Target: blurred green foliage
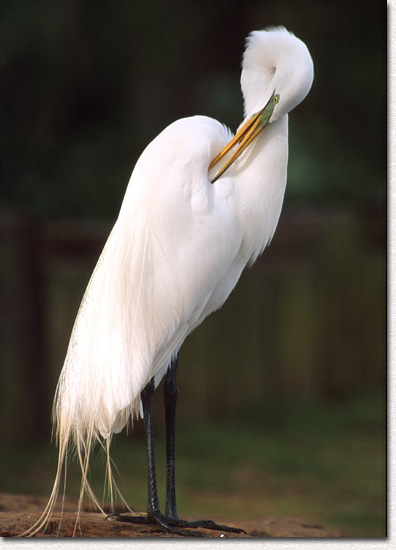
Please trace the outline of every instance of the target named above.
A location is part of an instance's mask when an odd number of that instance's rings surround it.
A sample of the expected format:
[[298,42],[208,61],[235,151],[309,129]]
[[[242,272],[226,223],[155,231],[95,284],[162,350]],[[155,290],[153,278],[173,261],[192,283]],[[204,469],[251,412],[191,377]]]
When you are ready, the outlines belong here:
[[288,202],[379,202],[386,197],[386,4],[336,0],[332,3],[247,0],[243,2],[176,0],[118,1],[56,0],[6,0],[2,6],[1,38],[2,108],[2,143],[3,173],[2,208],[44,218],[63,217],[115,217],[133,166],[144,147],[168,124],[177,118],[198,114],[213,116],[235,129],[242,119],[242,102],[239,87],[240,61],[245,38],[251,30],[282,24],[308,43],[315,65],[315,81],[310,96],[291,116]]

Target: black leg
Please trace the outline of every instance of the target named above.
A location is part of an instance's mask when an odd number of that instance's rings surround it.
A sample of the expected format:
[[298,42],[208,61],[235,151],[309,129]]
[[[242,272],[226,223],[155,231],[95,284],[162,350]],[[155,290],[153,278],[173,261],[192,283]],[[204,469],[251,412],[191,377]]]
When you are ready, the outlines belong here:
[[175,415],[178,392],[177,381],[177,375],[178,355],[173,361],[166,375],[164,387],[165,416],[166,424],[166,502],[165,515],[170,518],[178,518],[176,503],[175,478]]
[[133,516],[121,514],[110,514],[116,517],[118,521],[139,524],[156,524],[161,526],[168,532],[180,535],[198,537],[209,536],[197,531],[188,531],[179,528],[202,528],[233,533],[245,532],[241,529],[216,524],[210,520],[205,520],[189,522],[178,518],[176,503],[175,480],[175,414],[178,391],[176,379],[177,372],[178,356],[172,362],[165,377],[164,392],[166,423],[166,510],[164,516],[160,511],[157,487],[154,450],[153,412],[154,380],[152,379],[146,386],[141,394],[143,410],[146,442],[147,469],[148,481],[148,495],[147,516]]
[[149,518],[158,514],[160,510],[157,487],[155,462],[154,443],[153,414],[154,382],[153,378],[146,386],[142,392],[141,395],[143,409],[146,445],[147,470],[148,490],[147,514]]
[[[146,386],[141,394],[144,418],[146,445],[147,468],[148,484],[148,493],[147,516],[133,516],[115,513],[106,517],[116,516],[117,521],[139,524],[157,524],[163,527],[167,532],[185,536],[196,536],[201,537],[205,535],[179,529],[173,524],[169,523],[173,517],[168,518],[160,513],[156,476],[154,445],[153,412],[154,382],[153,378]],[[172,511],[176,511],[175,489],[174,482],[174,427],[175,399],[171,398],[172,391],[166,400],[166,408],[173,411],[173,421],[167,412],[167,437],[168,435],[168,420],[171,427],[170,432],[173,432],[170,448],[167,443],[167,456],[173,457],[173,460],[167,461],[167,481],[169,477],[169,484],[170,490],[168,494],[168,481],[167,482],[167,500],[169,494],[174,496],[170,499],[173,503]],[[173,362],[169,370],[174,368]],[[168,385],[169,385],[169,379],[167,375]],[[176,362],[175,373],[177,365]]]
[[[143,390],[141,396],[143,408],[146,443],[147,471],[148,483],[148,493],[147,516],[148,522],[152,522],[162,526],[169,532],[184,535],[190,535],[189,532],[182,531],[171,526],[168,522],[168,518],[163,516],[160,511],[157,487],[155,462],[154,443],[153,412],[154,384],[154,379],[152,379]],[[173,421],[173,495],[175,491],[174,488],[174,418]],[[174,417],[175,400],[170,399],[173,401],[173,415]],[[171,371],[173,367],[173,362],[169,370]],[[176,506],[175,497],[174,498],[174,506]],[[168,421],[167,423],[167,432],[168,430]]]
[[[165,416],[166,420],[166,503],[165,516],[167,521],[172,525],[180,527],[195,528],[203,528],[215,530],[222,530],[226,532],[238,533],[243,532],[243,530],[217,524],[210,520],[203,520],[191,522],[183,520],[178,517],[176,503],[175,478],[175,420],[176,404],[178,395],[177,378],[178,354],[172,362],[170,367],[167,372],[164,387]],[[188,532],[189,536],[193,533]]]

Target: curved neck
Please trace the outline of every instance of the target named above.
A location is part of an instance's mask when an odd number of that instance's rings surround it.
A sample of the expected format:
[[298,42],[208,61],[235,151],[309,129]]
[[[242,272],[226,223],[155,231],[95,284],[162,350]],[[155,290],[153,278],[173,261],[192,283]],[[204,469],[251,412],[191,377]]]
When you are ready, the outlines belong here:
[[238,196],[238,215],[244,236],[242,246],[243,253],[249,262],[253,262],[269,243],[275,231],[281,211],[286,184],[288,152],[288,117],[286,115],[266,127],[236,164],[234,173]]

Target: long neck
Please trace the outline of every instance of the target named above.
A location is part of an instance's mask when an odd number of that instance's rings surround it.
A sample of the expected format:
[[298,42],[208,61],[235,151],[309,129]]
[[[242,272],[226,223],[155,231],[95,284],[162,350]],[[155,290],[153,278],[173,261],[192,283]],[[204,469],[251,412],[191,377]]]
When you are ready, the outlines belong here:
[[238,191],[238,216],[243,229],[244,238],[242,248],[242,253],[251,264],[269,243],[275,231],[282,207],[287,175],[288,145],[288,117],[286,115],[266,127],[251,146],[238,161],[235,171],[235,180]]

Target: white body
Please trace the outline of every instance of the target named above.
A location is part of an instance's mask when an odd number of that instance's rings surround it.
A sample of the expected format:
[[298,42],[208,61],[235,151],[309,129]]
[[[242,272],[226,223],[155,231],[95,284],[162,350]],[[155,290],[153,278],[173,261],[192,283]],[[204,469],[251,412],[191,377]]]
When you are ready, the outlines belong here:
[[187,336],[204,318],[223,304],[236,284],[245,266],[254,262],[271,240],[279,220],[286,184],[288,149],[288,112],[303,99],[311,87],[313,76],[312,61],[305,44],[282,28],[251,33],[244,56],[241,83],[247,117],[263,108],[274,90],[280,97],[269,124],[236,162],[213,185],[208,178],[208,165],[230,139],[231,133],[216,120],[200,116],[180,120],[170,125],[143,152],[133,171],[118,218],[92,276],[76,320],[58,387],[54,407],[59,445],[59,466],[53,493],[46,515],[50,515],[69,441],[74,441],[83,469],[83,490],[89,488],[86,478],[90,450],[94,441],[120,431],[133,416],[139,414],[140,392],[154,375],[157,384]]
[[[188,334],[212,312],[222,306],[237,282],[246,264],[255,259],[272,237],[280,214],[286,181],[287,155],[287,121],[285,116],[259,136],[257,146],[246,154],[245,162],[252,163],[254,155],[257,172],[261,174],[262,192],[249,201],[250,177],[246,177],[241,163],[237,186],[233,170],[213,185],[208,180],[207,167],[213,157],[229,140],[230,134],[219,122],[200,116],[177,121],[164,130],[143,152],[132,174],[118,218],[99,260],[88,287],[75,324],[58,390],[57,416],[70,427],[77,438],[85,434],[92,422],[97,433],[105,437],[122,429],[132,414],[138,413],[140,392],[153,376],[159,381]],[[267,173],[264,157],[257,154],[264,145],[278,161],[276,172]],[[162,152],[166,148],[169,152],[166,158]]]

